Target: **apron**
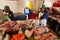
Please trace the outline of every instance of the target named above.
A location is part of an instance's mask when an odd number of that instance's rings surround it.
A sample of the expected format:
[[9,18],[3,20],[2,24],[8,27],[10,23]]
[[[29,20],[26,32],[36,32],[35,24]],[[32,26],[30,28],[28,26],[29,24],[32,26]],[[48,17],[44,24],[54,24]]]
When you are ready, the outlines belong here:
[[47,22],[46,17],[45,19],[41,19],[40,24],[41,22],[41,26],[46,26],[47,24]]

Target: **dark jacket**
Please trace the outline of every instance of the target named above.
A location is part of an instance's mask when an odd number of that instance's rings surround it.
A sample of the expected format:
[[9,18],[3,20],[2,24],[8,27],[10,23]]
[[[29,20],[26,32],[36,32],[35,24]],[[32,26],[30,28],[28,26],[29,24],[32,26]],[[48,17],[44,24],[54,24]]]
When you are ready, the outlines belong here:
[[[13,21],[14,21],[14,15],[12,11],[7,12],[9,13],[8,17]],[[4,13],[4,10],[3,11]]]
[[14,15],[12,11],[10,11],[9,13],[9,17],[13,22],[14,18]]
[[46,10],[45,9],[43,16],[41,16],[41,20],[42,19],[46,18],[48,21],[49,12]]

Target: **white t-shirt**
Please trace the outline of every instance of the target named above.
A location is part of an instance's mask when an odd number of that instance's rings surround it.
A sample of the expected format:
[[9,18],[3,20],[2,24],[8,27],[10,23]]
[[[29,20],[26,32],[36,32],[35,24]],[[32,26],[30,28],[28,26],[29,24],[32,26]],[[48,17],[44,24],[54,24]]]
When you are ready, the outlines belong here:
[[46,26],[47,24],[47,20],[45,19],[43,19],[40,21],[41,25],[42,26]]
[[40,11],[39,16],[39,18],[45,13],[41,13]]

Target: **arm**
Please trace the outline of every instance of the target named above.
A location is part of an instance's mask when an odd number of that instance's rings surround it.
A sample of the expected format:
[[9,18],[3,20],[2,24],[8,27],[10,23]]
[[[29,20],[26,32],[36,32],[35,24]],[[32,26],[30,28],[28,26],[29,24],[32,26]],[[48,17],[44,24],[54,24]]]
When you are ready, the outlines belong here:
[[14,15],[12,11],[10,11],[9,13],[9,17],[13,22],[14,18]]

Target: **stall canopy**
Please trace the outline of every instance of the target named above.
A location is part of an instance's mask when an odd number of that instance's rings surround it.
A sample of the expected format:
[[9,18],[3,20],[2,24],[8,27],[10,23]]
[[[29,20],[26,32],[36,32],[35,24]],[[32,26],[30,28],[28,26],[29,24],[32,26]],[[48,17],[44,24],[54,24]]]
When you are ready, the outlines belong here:
[[53,7],[60,7],[60,2],[56,3],[53,3]]
[[60,0],[58,0],[58,2],[53,3],[53,6],[56,7],[60,7]]

